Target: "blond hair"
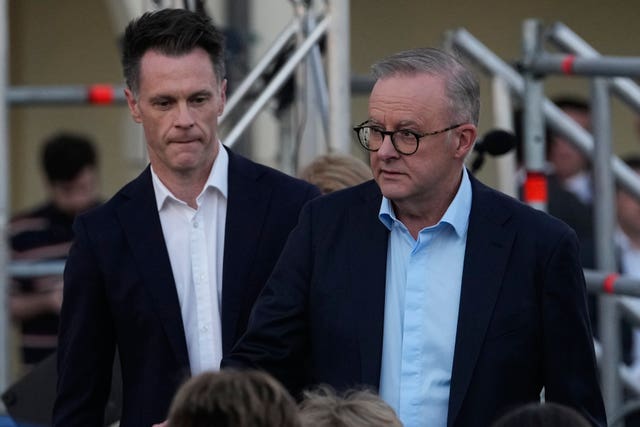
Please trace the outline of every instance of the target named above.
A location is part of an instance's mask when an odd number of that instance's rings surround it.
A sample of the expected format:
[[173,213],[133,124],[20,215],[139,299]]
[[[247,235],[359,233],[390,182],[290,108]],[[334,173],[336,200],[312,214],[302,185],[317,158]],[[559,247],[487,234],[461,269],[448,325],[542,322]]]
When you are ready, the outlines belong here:
[[326,154],[318,157],[300,172],[299,177],[304,180],[318,187],[323,194],[350,187],[372,179],[372,174],[368,165],[354,156],[342,154]]
[[403,427],[401,423],[393,409],[376,394],[368,390],[349,390],[341,396],[336,394],[334,390],[327,386],[321,386],[320,388],[303,393],[305,398],[300,405],[300,419],[303,427],[368,427],[372,426],[387,427]]

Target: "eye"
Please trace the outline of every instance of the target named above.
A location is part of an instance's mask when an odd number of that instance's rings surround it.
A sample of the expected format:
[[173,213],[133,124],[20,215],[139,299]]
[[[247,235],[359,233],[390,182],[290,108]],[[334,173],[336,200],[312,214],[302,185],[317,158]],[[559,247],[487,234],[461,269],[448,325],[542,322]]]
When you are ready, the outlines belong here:
[[198,96],[193,98],[191,101],[194,104],[199,105],[205,103],[209,98],[203,95],[202,96]]
[[171,100],[165,99],[156,99],[151,102],[151,103],[153,107],[161,110],[165,110],[170,108],[172,104]]
[[414,133],[413,131],[406,129],[401,129],[397,131],[396,130],[396,134],[402,138],[409,139],[409,138],[413,138],[415,134]]

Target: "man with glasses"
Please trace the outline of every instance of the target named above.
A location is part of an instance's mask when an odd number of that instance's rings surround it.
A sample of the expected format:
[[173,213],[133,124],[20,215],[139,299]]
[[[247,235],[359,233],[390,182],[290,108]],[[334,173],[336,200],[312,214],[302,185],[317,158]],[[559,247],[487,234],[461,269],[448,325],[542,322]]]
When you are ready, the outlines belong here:
[[222,365],[265,368],[294,391],[316,383],[326,383],[338,389],[365,386],[374,387],[397,412],[405,426],[486,426],[510,407],[539,399],[544,386],[546,399],[576,408],[595,425],[607,424],[598,384],[576,234],[564,224],[481,184],[464,169],[464,160],[476,140],[479,111],[479,88],[474,76],[454,57],[437,49],[416,49],[395,54],[372,66],[376,82],[369,99],[368,120],[354,128],[360,143],[369,151],[374,181],[321,198],[307,204],[250,318],[248,330]]

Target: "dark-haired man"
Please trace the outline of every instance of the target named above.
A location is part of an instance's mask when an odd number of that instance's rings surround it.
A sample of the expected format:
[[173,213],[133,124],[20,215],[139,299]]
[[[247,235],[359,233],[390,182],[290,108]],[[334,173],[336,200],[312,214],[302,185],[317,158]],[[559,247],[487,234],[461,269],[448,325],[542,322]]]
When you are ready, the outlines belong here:
[[[41,159],[49,200],[42,205],[14,217],[9,226],[9,236],[13,259],[17,261],[39,261],[62,260],[66,258],[73,238],[72,223],[77,214],[98,204],[97,156],[92,141],[87,137],[66,132],[54,135],[43,144]],[[22,362],[28,368],[42,360],[56,349],[59,317],[62,300],[62,277],[58,275],[46,275],[12,280],[9,296],[9,308],[12,319],[20,323]]]
[[226,105],[223,39],[207,17],[182,9],[166,9],[145,14],[128,25],[124,34],[122,63],[127,84],[125,93],[132,118],[143,127],[151,165],[100,208],[76,220],[76,239],[66,267],[58,363],[58,390],[54,413],[54,426],[101,426],[111,375],[114,352],[117,346],[122,371],[123,407],[120,426],[149,426],[164,420],[175,390],[188,376],[219,368],[221,359],[243,332],[253,303],[267,279],[303,204],[319,192],[311,185],[245,159],[222,146],[218,138],[217,120]]

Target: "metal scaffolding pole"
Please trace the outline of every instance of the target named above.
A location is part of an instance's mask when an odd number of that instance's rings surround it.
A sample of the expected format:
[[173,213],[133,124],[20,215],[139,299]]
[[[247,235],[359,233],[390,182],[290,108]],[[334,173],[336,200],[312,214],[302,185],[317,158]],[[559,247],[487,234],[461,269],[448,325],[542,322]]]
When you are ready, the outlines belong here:
[[[523,73],[524,84],[523,105],[523,144],[524,162],[527,174],[524,186],[524,201],[531,206],[540,210],[546,211],[547,207],[546,158],[545,152],[544,117],[542,109],[542,104],[544,97],[543,84],[540,76],[535,74],[530,69],[525,69]],[[541,51],[541,23],[536,20],[526,20],[523,25],[523,55],[525,63],[532,63]]]
[[339,152],[348,153],[350,149],[351,116],[350,111],[350,48],[349,27],[350,13],[348,0],[328,0],[329,12],[332,19],[331,24],[331,30],[328,35],[328,48],[327,52],[328,66],[328,74],[330,102],[330,127],[329,146],[332,152]]
[[630,277],[614,273],[596,270],[585,269],[584,273],[587,286],[589,292],[631,296],[640,297],[640,279]]
[[240,119],[229,133],[224,139],[226,145],[232,146],[241,135],[255,117],[262,109],[271,98],[280,88],[294,71],[299,62],[305,57],[314,45],[326,31],[329,25],[329,18],[325,17],[322,21],[320,21],[313,31],[289,59],[263,91],[259,97]]
[[[524,95],[524,79],[512,67],[507,64],[494,53],[464,29],[459,29],[450,33],[451,42],[492,76],[500,76],[511,87],[513,92],[521,99]],[[576,123],[549,100],[544,98],[543,105],[544,116],[551,129],[565,137],[572,142],[591,159],[594,145],[593,137],[584,129]],[[612,169],[618,183],[637,198],[640,199],[640,177],[630,168],[616,156],[611,156]]]
[[531,71],[546,74],[558,73],[570,75],[629,76],[635,76],[640,75],[640,58],[636,57],[609,57],[601,56],[597,58],[585,58],[573,55],[553,54],[541,54],[533,60],[529,67]]
[[108,105],[116,103],[125,104],[126,100],[124,94],[124,85],[93,84],[95,85],[23,86],[8,87],[6,95],[6,100],[11,106],[30,105],[84,105],[88,104],[101,105]]
[[7,302],[9,279],[6,273],[9,259],[7,226],[9,215],[9,163],[8,158],[9,154],[8,107],[6,99],[6,93],[8,85],[8,21],[7,17],[8,7],[6,0],[0,0],[0,99],[4,100],[0,104],[0,215],[0,307],[3,307],[0,311],[0,354],[5,356],[0,362],[0,390],[5,390],[9,382],[9,368],[11,364],[11,353],[9,343],[9,330]]
[[[269,48],[261,58],[257,64],[238,86],[229,99],[225,106],[225,110],[219,120],[220,124],[224,123],[243,98],[272,62],[283,50],[287,44],[300,28],[300,23],[298,19],[293,19],[277,37],[273,44]],[[227,140],[224,141],[226,145],[231,146]]]
[[[492,79],[492,90],[494,125],[498,128],[503,129],[513,132],[513,109],[510,94],[507,86],[501,78],[496,77]],[[515,149],[495,159],[498,181],[497,189],[515,198],[518,197],[517,163]]]
[[[567,26],[559,22],[551,25],[547,32],[547,38],[557,46],[566,51],[574,53],[586,58],[597,58],[601,55]],[[636,111],[640,113],[640,86],[630,79],[626,77],[616,77],[609,79],[610,89],[619,97]]]
[[[614,181],[610,163],[611,153],[611,116],[609,94],[606,80],[602,78],[595,78],[592,82],[592,113],[595,144],[593,160],[594,182],[594,222],[596,242],[596,262],[598,269],[605,271],[614,271],[617,267],[613,237],[616,223],[614,191]],[[598,308],[600,318],[599,327],[599,335],[602,346],[601,381],[604,402],[607,412],[614,413],[618,410],[622,400],[622,392],[618,370],[620,355],[621,340],[619,326],[619,314],[617,308],[617,298],[610,296],[600,296]]]

